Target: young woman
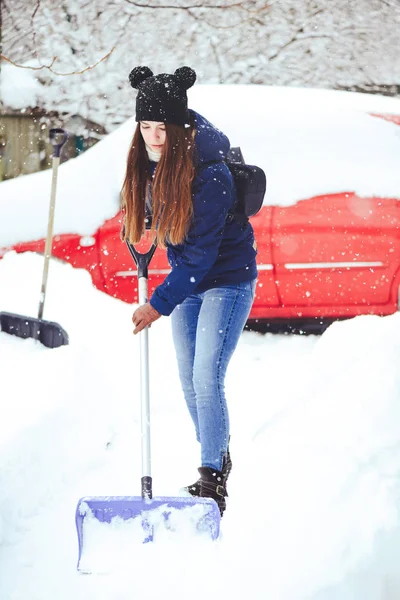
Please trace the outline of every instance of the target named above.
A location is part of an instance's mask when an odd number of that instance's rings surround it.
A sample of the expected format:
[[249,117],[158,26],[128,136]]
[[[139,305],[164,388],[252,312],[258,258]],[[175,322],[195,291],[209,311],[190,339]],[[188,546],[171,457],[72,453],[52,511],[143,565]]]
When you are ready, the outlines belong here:
[[131,85],[138,90],[136,101],[136,119],[138,123],[130,148],[122,194],[125,215],[123,237],[135,245],[145,231],[146,219],[151,218],[158,245],[166,248],[171,271],[162,284],[157,287],[148,303],[136,309],[132,318],[135,334],[162,316],[171,316],[173,337],[182,389],[201,449],[200,480],[185,489],[191,494],[216,499],[222,516],[226,506],[226,484],[232,465],[229,453],[229,419],[224,387],[227,368],[249,314],[254,296],[257,273],[256,264],[256,247],[252,226],[247,222],[238,222],[230,212],[237,198],[232,175],[224,160],[230,147],[228,138],[204,118],[187,107],[187,91],[196,81],[196,73],[188,67],[179,68],[172,74],[154,75],[148,67],[136,67],[130,74]]

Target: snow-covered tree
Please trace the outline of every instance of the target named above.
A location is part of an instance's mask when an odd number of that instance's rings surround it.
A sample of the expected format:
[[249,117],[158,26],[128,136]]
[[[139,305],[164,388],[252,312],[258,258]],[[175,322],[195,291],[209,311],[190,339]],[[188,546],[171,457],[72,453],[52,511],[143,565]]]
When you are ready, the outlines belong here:
[[250,0],[137,0],[37,0],[27,6],[26,0],[2,0],[2,25],[3,55],[16,64],[42,68],[34,73],[43,86],[42,105],[66,113],[76,113],[104,124],[110,131],[133,113],[134,94],[128,83],[128,74],[133,67],[140,64],[148,65],[156,72],[169,72],[186,63],[197,71],[199,81],[203,83],[246,83],[340,88],[368,84],[400,84],[400,54],[398,50],[398,33],[400,29],[400,4],[399,0]]

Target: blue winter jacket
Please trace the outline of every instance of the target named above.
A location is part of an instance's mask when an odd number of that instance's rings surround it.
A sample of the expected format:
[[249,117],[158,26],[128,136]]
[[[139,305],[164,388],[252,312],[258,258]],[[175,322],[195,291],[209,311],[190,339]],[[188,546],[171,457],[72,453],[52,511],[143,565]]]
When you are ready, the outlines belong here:
[[195,141],[198,170],[192,186],[193,204],[193,215],[191,225],[183,243],[178,245],[167,244],[168,260],[172,269],[162,284],[156,288],[150,300],[151,305],[161,314],[166,316],[170,315],[174,308],[192,294],[200,293],[212,288],[249,281],[257,277],[256,259],[256,248],[253,229],[250,223],[243,224],[235,220],[227,222],[227,213],[233,206],[236,199],[236,193],[233,178],[229,169],[223,161],[230,147],[228,138],[203,117],[191,110],[196,130]]

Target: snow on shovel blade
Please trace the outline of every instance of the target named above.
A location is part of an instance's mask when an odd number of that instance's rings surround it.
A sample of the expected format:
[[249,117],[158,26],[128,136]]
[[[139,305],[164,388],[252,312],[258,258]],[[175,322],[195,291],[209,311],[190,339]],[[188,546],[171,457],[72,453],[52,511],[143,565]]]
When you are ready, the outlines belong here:
[[12,313],[0,312],[0,331],[25,339],[30,338],[38,340],[45,346],[51,348],[57,348],[63,345],[68,345],[69,341],[68,336],[64,329],[58,323],[32,317],[28,317]]
[[133,497],[84,497],[79,500],[76,511],[76,523],[79,547],[78,570],[83,573],[92,573],[91,561],[96,564],[95,572],[100,558],[100,570],[106,561],[104,556],[105,552],[111,560],[119,566],[124,559],[132,561],[132,552],[144,543],[181,537],[185,539],[194,535],[213,540],[218,538],[220,530],[220,513],[216,502],[209,498],[187,497],[156,497],[150,500]]

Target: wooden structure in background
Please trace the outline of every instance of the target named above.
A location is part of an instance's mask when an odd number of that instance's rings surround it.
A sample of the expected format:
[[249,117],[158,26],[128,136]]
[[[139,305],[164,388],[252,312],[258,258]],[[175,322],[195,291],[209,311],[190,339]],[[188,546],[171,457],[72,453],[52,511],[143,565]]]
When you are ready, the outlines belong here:
[[60,126],[67,130],[70,135],[62,154],[61,163],[77,156],[92,146],[107,133],[104,127],[78,115],[71,115],[65,116],[55,113],[49,113],[39,108],[14,111],[7,109],[0,110],[0,181],[50,168],[51,164],[52,147],[48,140],[48,132],[50,128]]

